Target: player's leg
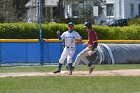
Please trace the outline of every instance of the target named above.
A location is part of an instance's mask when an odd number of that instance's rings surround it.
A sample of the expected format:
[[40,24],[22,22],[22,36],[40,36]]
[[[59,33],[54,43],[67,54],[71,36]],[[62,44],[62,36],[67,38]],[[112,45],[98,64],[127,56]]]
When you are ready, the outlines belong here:
[[93,63],[89,62],[87,58],[86,58],[88,55],[88,53],[91,49],[87,47],[88,48],[86,48],[81,52],[78,54],[74,63],[73,66],[74,68],[78,63],[79,65],[80,60],[81,60],[86,64],[89,66],[89,73],[93,73],[92,72],[94,68],[94,67]]
[[84,49],[80,55],[81,56],[81,60],[86,64],[88,65],[90,63],[86,57],[88,56],[88,53],[91,49],[87,47],[87,48]]
[[95,66],[93,62],[89,62],[87,58],[88,55],[89,57],[89,51],[91,51],[91,49],[87,47],[81,55],[81,59],[84,63],[88,65],[89,69],[89,74],[91,74],[92,73],[94,68],[95,68]]
[[[73,64],[74,67],[79,64],[80,62],[82,60],[85,64],[88,64],[90,62],[85,58],[85,56],[87,56],[87,51],[89,51],[89,48],[86,48],[78,54],[75,61]],[[83,57],[84,57],[84,58]]]
[[75,52],[75,48],[71,48],[68,52],[67,63],[68,63],[69,71],[69,75],[72,75],[72,59]]
[[59,60],[58,68],[55,72],[54,70],[54,73],[60,73],[61,71],[62,65],[63,65],[66,58],[68,54],[68,50],[69,49],[65,48],[64,49]]

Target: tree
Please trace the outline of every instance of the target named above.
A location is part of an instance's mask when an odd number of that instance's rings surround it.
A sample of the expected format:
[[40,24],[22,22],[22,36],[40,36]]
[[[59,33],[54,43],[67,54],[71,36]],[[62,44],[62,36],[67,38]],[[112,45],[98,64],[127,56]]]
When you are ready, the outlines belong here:
[[42,17],[43,17],[42,21],[45,22],[47,21],[46,10],[47,8],[45,6],[45,0],[42,0]]
[[21,21],[22,17],[22,16],[26,11],[25,5],[28,1],[29,3],[29,0],[13,0],[13,5],[15,8],[17,19],[17,21]]
[[63,20],[64,18],[64,8],[63,4],[64,0],[59,0],[58,5],[58,16],[60,20]]

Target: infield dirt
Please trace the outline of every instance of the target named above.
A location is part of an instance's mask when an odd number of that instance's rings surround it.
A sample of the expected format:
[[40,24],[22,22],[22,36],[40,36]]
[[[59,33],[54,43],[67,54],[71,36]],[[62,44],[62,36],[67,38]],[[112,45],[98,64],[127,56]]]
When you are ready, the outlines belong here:
[[61,73],[55,74],[52,72],[20,72],[12,73],[14,72],[10,73],[0,73],[0,78],[9,77],[15,77],[30,76],[140,76],[140,69],[128,69],[126,70],[116,70],[102,71],[93,71],[93,72],[92,74],[88,74],[88,71],[74,71],[72,75],[68,75],[68,71],[61,71]]

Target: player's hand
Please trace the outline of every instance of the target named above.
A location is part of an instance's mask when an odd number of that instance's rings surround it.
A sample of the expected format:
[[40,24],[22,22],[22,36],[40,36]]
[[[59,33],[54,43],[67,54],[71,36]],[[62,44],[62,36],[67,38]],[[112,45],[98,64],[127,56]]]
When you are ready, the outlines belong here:
[[76,44],[78,44],[82,43],[82,40],[80,39],[75,39]]
[[57,35],[60,35],[60,31],[57,31]]

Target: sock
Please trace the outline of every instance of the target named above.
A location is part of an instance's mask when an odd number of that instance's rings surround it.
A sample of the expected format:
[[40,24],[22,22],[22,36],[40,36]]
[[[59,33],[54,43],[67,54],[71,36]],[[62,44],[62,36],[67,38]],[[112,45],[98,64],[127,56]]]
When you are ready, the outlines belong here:
[[91,62],[87,65],[90,67],[94,64]]
[[60,71],[63,64],[59,63],[58,68]]
[[68,66],[69,66],[69,70],[72,70],[72,63],[69,63]]

